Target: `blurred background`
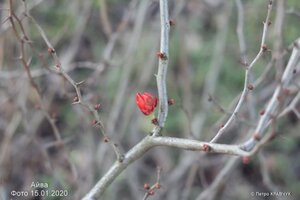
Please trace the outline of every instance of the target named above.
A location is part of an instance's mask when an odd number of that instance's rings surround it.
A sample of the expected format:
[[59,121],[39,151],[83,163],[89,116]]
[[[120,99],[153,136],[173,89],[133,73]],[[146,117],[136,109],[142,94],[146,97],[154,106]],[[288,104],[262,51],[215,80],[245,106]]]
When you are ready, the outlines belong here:
[[[93,125],[95,117],[84,105],[72,104],[78,98],[75,89],[66,78],[57,72],[56,62],[52,57],[39,29],[29,15],[40,25],[57,53],[62,68],[75,82],[79,82],[83,101],[96,106],[103,126],[104,133],[122,152],[126,152],[150,132],[153,127],[151,120],[155,116],[144,116],[135,105],[135,93],[147,91],[157,95],[156,78],[158,60],[156,54],[159,50],[160,33],[159,0],[72,0],[39,0],[11,1],[14,15],[15,30],[8,18],[10,1],[2,0],[0,4],[1,23],[0,34],[0,199],[79,199],[84,196],[116,160],[113,148],[105,142],[101,130]],[[168,96],[177,102],[169,108],[169,113],[163,135],[188,138],[210,141],[231,113],[243,88],[245,73],[245,62],[250,63],[259,51],[264,21],[267,15],[268,1],[264,0],[171,0],[169,4],[170,18],[174,24],[170,31],[170,57],[167,78]],[[269,199],[300,199],[300,136],[299,116],[293,112],[286,112],[268,131],[276,132],[276,137],[257,154],[249,158],[239,158],[227,155],[208,154],[164,147],[158,147],[151,150],[133,164],[115,180],[105,192],[103,199],[143,199],[145,192],[144,183],[155,184],[157,176],[157,167],[161,168],[160,179],[161,187],[150,199],[182,200],[195,199],[267,199],[259,195],[251,196],[251,192],[290,192],[291,196],[274,196]],[[298,0],[274,0],[266,42],[268,49],[253,67],[250,80],[256,86],[247,97],[235,122],[218,142],[232,144],[246,141],[255,127],[260,115],[274,91],[290,56],[289,46],[300,36],[300,4]],[[67,197],[16,198],[11,196],[11,191],[32,191],[31,182],[48,183],[48,190],[68,190]],[[290,103],[299,92],[300,81],[298,72],[286,101]],[[238,38],[237,27],[241,34]]]

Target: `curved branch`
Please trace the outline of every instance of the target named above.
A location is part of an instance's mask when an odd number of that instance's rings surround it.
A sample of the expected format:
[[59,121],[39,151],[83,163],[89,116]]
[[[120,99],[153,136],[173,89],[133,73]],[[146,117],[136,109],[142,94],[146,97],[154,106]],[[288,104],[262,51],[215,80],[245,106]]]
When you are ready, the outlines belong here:
[[147,136],[126,153],[122,162],[116,161],[106,174],[103,176],[83,199],[84,200],[90,200],[101,196],[109,185],[113,182],[116,177],[123,171],[133,162],[137,160],[142,156],[149,150],[154,147],[159,146],[165,146],[178,148],[186,150],[195,151],[201,151],[213,153],[219,153],[235,155],[242,156],[248,155],[249,153],[243,150],[237,145],[215,144],[217,143],[211,144],[206,143],[208,142],[202,142],[195,140],[179,138],[170,137],[154,136]]

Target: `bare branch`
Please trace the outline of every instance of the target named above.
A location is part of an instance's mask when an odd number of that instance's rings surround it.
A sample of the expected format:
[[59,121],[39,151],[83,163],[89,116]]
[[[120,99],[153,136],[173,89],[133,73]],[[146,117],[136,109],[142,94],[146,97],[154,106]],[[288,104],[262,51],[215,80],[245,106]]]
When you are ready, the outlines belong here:
[[[167,118],[168,112],[168,100],[166,84],[166,80],[168,64],[169,56],[169,32],[170,26],[168,10],[168,0],[160,0],[160,8],[161,32],[160,49],[160,53],[165,56],[159,58],[159,62],[157,78],[157,84],[159,101],[158,122],[158,123],[161,128],[164,127],[165,122]],[[156,133],[159,134],[159,132]]]
[[281,101],[283,101],[285,97],[282,93],[282,90],[286,88],[289,84],[294,75],[293,71],[297,63],[299,62],[300,52],[299,45],[300,47],[300,38],[295,41],[295,44],[291,55],[288,63],[282,76],[280,84],[277,87],[274,93],[265,110],[265,113],[261,116],[257,126],[254,132],[253,138],[249,139],[248,141],[244,143],[243,148],[243,149],[248,150],[252,149],[265,134],[265,130],[269,124],[272,119],[279,114],[279,109]]
[[142,156],[150,149],[157,146],[165,146],[174,147],[186,150],[195,151],[201,151],[215,153],[221,153],[234,155],[245,156],[250,154],[240,149],[238,145],[214,144],[209,144],[205,142],[201,142],[194,140],[178,138],[168,137],[164,137],[154,136],[155,134],[146,137],[125,154],[123,162],[115,162],[113,166],[109,170],[96,184],[86,195],[82,200],[88,200],[92,199],[96,197],[100,197],[106,189],[120,173],[126,169],[131,163],[138,159]]
[[267,47],[265,44],[266,34],[268,29],[269,23],[270,14],[272,9],[273,1],[271,0],[270,1],[268,5],[268,10],[265,22],[264,23],[262,36],[260,49],[258,53],[249,66],[246,66],[245,78],[243,91],[237,104],[232,114],[224,125],[219,130],[215,136],[214,136],[210,142],[211,143],[213,143],[217,141],[229,127],[234,120],[235,120],[246,97],[249,91],[253,89],[249,88],[249,77],[252,68],[257,61],[267,49]]

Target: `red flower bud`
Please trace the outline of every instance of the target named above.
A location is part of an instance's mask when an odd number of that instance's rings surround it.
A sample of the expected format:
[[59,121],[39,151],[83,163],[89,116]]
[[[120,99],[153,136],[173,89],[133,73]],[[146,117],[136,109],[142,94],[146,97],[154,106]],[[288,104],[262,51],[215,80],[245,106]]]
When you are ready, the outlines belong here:
[[139,93],[136,94],[136,101],[137,105],[141,111],[144,115],[149,115],[153,112],[157,105],[158,99],[150,93],[144,92],[143,94]]

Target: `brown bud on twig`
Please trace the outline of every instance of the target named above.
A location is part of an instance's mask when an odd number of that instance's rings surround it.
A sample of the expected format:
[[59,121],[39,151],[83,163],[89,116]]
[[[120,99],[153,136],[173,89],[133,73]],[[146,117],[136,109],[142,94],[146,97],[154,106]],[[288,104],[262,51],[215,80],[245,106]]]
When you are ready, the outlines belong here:
[[255,87],[251,84],[248,84],[247,88],[250,90],[253,90],[254,88]]
[[150,185],[147,183],[145,183],[143,187],[144,187],[145,190],[149,190],[150,189]]
[[293,69],[293,74],[296,74],[297,72],[297,70],[295,69]]
[[158,125],[158,119],[157,118],[153,118],[151,121],[152,124],[157,125]]
[[174,104],[175,104],[175,100],[173,99],[169,99],[168,101],[168,105],[170,105],[170,106]]
[[263,111],[259,111],[261,112],[259,113],[261,116],[265,114],[265,110],[261,110]]
[[163,60],[167,60],[167,55],[165,53],[161,52],[157,52],[157,54],[156,54],[158,58],[159,58]]
[[175,26],[175,21],[171,19],[170,21],[169,19],[169,22],[170,26]]
[[268,26],[269,26],[273,23],[271,21],[268,21]]
[[203,150],[206,152],[210,152],[211,150],[211,146],[210,146],[207,144],[203,144]]
[[271,133],[271,135],[268,141],[270,142],[271,141],[275,139],[277,135],[276,132],[272,132],[274,133]]
[[101,106],[100,104],[96,104],[95,106],[94,104],[94,109],[97,110],[99,110]]
[[92,125],[95,125],[99,122],[95,119],[92,120]]
[[261,139],[261,135],[260,137],[259,133],[254,133],[253,135],[253,139],[257,141],[260,141]]
[[48,50],[49,55],[50,54],[54,54],[55,52],[55,50],[53,48],[49,47]]
[[107,143],[109,142],[109,139],[106,135],[103,139],[104,142]]
[[162,186],[158,183],[156,183],[155,186],[156,189],[160,189],[161,187]]
[[268,46],[265,44],[263,44],[261,48],[262,48],[263,52],[266,52],[268,50]]
[[148,190],[148,195],[153,196],[155,194],[154,190],[150,190],[149,192]]

